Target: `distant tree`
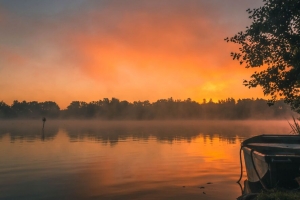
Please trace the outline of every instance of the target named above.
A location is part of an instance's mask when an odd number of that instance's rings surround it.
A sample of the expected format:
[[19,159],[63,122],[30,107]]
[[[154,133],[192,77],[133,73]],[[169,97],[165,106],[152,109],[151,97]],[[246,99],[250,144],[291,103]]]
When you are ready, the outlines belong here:
[[67,107],[66,111],[66,115],[69,117],[78,117],[82,116],[81,107],[82,109],[82,102],[78,101],[72,101],[70,105]]
[[206,104],[201,104],[189,98],[185,100],[175,100],[172,98],[164,99],[160,99],[155,102],[151,103],[148,101],[136,101],[132,103],[125,101],[121,101],[115,98],[110,99],[104,98],[104,100],[94,101],[88,103],[81,101],[74,101],[64,110],[60,110],[59,106],[54,102],[50,101],[42,102],[33,101],[29,102],[23,101],[14,101],[12,105],[10,106],[0,100],[0,119],[15,118],[35,119],[44,117],[55,118],[59,117],[64,118],[69,118],[90,119],[95,118],[107,120],[117,120],[128,119],[141,120],[164,119],[242,119],[251,119],[249,118],[260,119],[281,118],[290,116],[291,112],[290,107],[281,100],[276,102],[276,106],[271,107],[265,106],[267,101],[263,99],[239,99],[237,102],[234,98],[230,98],[223,100],[219,100],[217,104],[210,99]]
[[119,118],[120,110],[120,103],[119,99],[115,98],[112,98],[109,103],[109,109],[110,113],[109,111],[110,115],[109,118],[112,119],[114,119]]
[[240,45],[239,51],[230,53],[234,60],[238,60],[241,64],[245,64],[245,68],[261,67],[262,69],[252,75],[250,80],[245,80],[244,85],[250,88],[261,86],[265,95],[271,96],[269,103],[273,104],[277,98],[284,98],[285,102],[289,103],[296,112],[300,113],[300,26],[300,0],[263,0],[264,4],[262,7],[254,9],[248,9],[249,18],[252,19],[252,24],[243,31],[230,38],[225,38],[226,41],[236,43]]
[[219,100],[217,107],[218,112],[219,114],[218,118],[227,119],[235,119],[236,117],[236,113],[234,112],[236,107],[236,104],[235,99],[231,98],[229,98],[225,100]]
[[57,104],[56,102],[50,101],[47,101],[39,103],[40,109],[40,113],[43,117],[44,116],[52,118],[57,118],[60,114],[60,108]]
[[97,102],[91,102],[87,104],[85,110],[85,114],[86,118],[92,118],[96,116],[98,109],[99,111],[97,104]]
[[16,113],[16,116],[19,117],[27,117],[29,116],[31,112],[30,107],[28,102],[24,101],[20,102],[16,100],[14,100],[12,105],[11,107],[14,113]]
[[0,119],[5,119],[15,117],[15,114],[9,105],[8,105],[2,101],[0,101]]
[[41,116],[41,106],[37,101],[33,101],[31,102],[27,102],[27,107],[29,112],[27,116],[25,117],[36,118],[37,118]]

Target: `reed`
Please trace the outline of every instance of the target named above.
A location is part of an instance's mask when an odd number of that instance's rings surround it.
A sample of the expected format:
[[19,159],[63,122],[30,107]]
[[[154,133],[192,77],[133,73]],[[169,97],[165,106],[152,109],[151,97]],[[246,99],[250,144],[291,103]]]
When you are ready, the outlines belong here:
[[293,123],[288,122],[292,130],[291,133],[295,134],[299,134],[300,136],[300,126],[298,122],[297,122],[295,117],[293,116],[292,115],[293,121]]

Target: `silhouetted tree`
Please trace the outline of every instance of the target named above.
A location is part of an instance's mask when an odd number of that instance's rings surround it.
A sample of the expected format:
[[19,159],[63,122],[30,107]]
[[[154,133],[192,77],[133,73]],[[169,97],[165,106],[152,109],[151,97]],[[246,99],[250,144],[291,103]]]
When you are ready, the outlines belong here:
[[294,110],[300,113],[300,58],[300,8],[300,1],[296,0],[264,0],[264,4],[262,7],[255,9],[248,9],[249,18],[252,19],[252,24],[243,31],[230,38],[226,38],[225,40],[241,45],[239,52],[231,53],[232,57],[240,62],[240,64],[245,64],[246,68],[259,67],[263,70],[254,73],[249,81],[244,80],[244,85],[250,88],[258,86],[261,86],[265,95],[270,95],[271,97],[269,104],[273,104],[278,97],[283,97],[285,102],[289,103]]
[[56,102],[50,101],[47,101],[39,103],[39,107],[41,111],[40,113],[41,115],[46,117],[55,118],[59,117],[60,113],[60,108],[57,104]]
[[10,106],[0,101],[0,118],[2,119],[18,117],[19,118],[40,118],[44,117],[55,118],[68,118],[91,119],[93,118],[109,120],[117,120],[128,119],[141,120],[164,119],[247,119],[253,118],[258,119],[265,119],[289,117],[291,113],[289,106],[285,104],[283,100],[277,101],[276,106],[270,107],[267,106],[267,101],[263,99],[240,99],[236,101],[232,98],[220,100],[216,103],[211,100],[203,104],[193,101],[189,98],[185,100],[175,100],[172,98],[164,99],[160,99],[155,102],[151,103],[148,101],[136,101],[132,103],[114,98],[111,99],[105,98],[103,100],[93,101],[88,103],[81,101],[72,101],[66,110],[60,110],[59,106],[54,102],[50,101],[42,102],[33,101],[31,102],[21,101],[23,102],[16,101]]
[[26,117],[30,116],[31,112],[29,105],[26,101],[24,101],[20,102],[16,100],[14,101],[13,102],[13,103],[11,107],[14,112],[15,112],[18,117]]
[[81,108],[82,108],[81,104],[83,104],[79,101],[72,101],[70,105],[67,107],[66,112],[67,116],[70,117],[78,117],[82,116]]
[[9,105],[8,105],[2,101],[0,101],[0,119],[11,118],[15,117],[16,115],[16,114]]

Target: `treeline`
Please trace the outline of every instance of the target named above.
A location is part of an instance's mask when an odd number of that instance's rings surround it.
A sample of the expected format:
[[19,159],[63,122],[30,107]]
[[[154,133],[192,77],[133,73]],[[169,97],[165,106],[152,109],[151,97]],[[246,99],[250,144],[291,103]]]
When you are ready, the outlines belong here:
[[268,106],[267,101],[263,99],[241,99],[237,100],[230,98],[224,100],[220,100],[216,103],[211,100],[206,102],[205,98],[201,104],[188,98],[187,100],[161,99],[152,103],[148,101],[134,101],[133,103],[126,101],[121,101],[115,98],[110,99],[104,98],[103,100],[93,101],[88,103],[81,101],[74,101],[65,109],[60,109],[57,103],[51,101],[41,102],[34,101],[30,102],[22,101],[23,102],[14,101],[12,105],[8,105],[2,101],[0,103],[0,119],[6,119],[21,118],[34,119],[43,117],[63,119],[92,119],[115,120],[143,120],[166,119],[230,119],[234,120],[243,119],[283,119],[291,116],[293,112],[291,111],[290,107],[281,100],[277,101],[274,106]]

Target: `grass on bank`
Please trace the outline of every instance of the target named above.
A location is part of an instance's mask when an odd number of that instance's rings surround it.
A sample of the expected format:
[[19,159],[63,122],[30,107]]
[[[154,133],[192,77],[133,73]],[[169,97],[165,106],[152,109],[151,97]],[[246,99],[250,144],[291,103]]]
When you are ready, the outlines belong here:
[[298,191],[287,191],[273,190],[269,192],[265,192],[259,193],[255,200],[300,200],[300,192]]

